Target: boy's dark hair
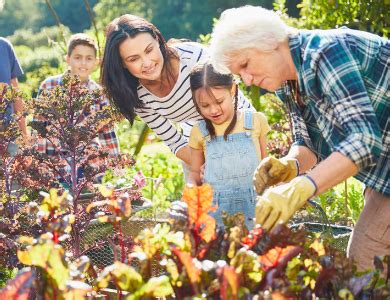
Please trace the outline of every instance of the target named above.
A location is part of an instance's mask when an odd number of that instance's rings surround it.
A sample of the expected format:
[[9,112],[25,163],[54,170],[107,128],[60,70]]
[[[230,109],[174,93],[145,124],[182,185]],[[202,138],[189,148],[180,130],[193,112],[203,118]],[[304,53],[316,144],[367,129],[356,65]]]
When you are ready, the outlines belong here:
[[95,40],[89,36],[83,33],[78,33],[73,35],[72,35],[68,41],[67,48],[67,55],[70,56],[75,48],[76,46],[81,45],[90,47],[94,50],[95,56],[97,55],[98,47]]
[[174,74],[173,67],[170,59],[174,57],[178,58],[177,54],[169,47],[161,33],[153,24],[142,18],[134,15],[126,14],[113,20],[107,27],[106,34],[106,43],[101,66],[101,83],[105,89],[108,97],[112,100],[112,104],[116,108],[133,124],[135,117],[135,108],[141,108],[144,104],[138,97],[137,88],[139,84],[139,79],[131,74],[128,70],[123,67],[123,63],[119,51],[119,45],[129,38],[133,38],[141,33],[149,33],[159,44],[159,48],[163,57],[164,62],[163,71],[166,75],[168,81],[174,80]]
[[[195,65],[191,71],[190,76],[190,84],[193,97],[193,101],[196,108],[199,113],[203,116],[199,107],[196,100],[196,94],[202,89],[211,97],[216,100],[214,95],[211,90],[211,88],[225,88],[231,90],[234,84],[234,79],[232,74],[223,74],[216,72],[210,62],[202,62]],[[226,129],[224,133],[224,139],[227,140],[227,136],[233,129],[236,124],[237,120],[238,90],[237,86],[235,90],[234,101],[234,115],[229,125]],[[211,121],[205,118],[206,126],[211,138],[215,138],[215,129]]]

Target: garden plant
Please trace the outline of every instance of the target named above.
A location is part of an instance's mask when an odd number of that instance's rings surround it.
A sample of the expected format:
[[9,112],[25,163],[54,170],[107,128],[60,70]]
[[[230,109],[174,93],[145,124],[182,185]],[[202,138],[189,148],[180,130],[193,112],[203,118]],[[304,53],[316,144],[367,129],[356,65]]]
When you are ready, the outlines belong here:
[[[343,253],[329,247],[320,239],[308,241],[306,232],[301,230],[294,231],[283,225],[268,233],[258,226],[249,232],[246,228],[243,215],[224,216],[224,227],[217,228],[215,220],[207,214],[215,209],[212,205],[212,188],[207,185],[197,187],[188,187],[184,190],[183,199],[172,204],[169,224],[159,224],[140,233],[130,254],[108,266],[98,275],[90,269],[89,259],[85,257],[72,261],[58,242],[70,233],[75,216],[66,213],[71,205],[71,198],[65,193],[59,196],[55,189],[46,194],[37,214],[39,222],[46,222],[46,232],[38,238],[24,237],[20,239],[23,247],[18,253],[19,262],[35,268],[23,270],[0,292],[0,296],[17,298],[33,294],[52,299],[78,299],[87,294],[94,297],[104,292],[105,287],[112,285],[118,289],[118,299],[154,299],[160,297],[183,299],[270,299],[282,299],[289,298],[310,299],[314,297],[338,299],[378,299],[390,296],[389,282],[390,274],[380,277],[385,264],[389,264],[389,256],[376,260],[376,270],[358,273],[352,262],[346,259]],[[109,205],[111,214],[99,219],[103,222],[117,222],[131,213],[131,206],[128,200],[106,188],[101,187],[105,201],[91,205],[89,209],[105,204]],[[153,274],[151,266],[155,260],[160,262],[160,274]],[[40,280],[34,280],[38,275]]]
[[[87,204],[82,198],[87,191],[90,196],[89,202],[99,200],[99,196],[95,195],[96,189],[94,185],[109,167],[114,171],[125,167],[129,168],[133,166],[134,162],[130,155],[122,154],[117,157],[110,157],[107,150],[97,145],[95,141],[100,130],[105,126],[112,126],[113,118],[113,112],[107,107],[97,111],[91,111],[91,107],[102,97],[101,91],[90,91],[84,88],[77,77],[65,76],[63,85],[53,90],[43,92],[39,99],[26,102],[34,111],[35,119],[30,125],[36,131],[35,138],[44,138],[53,143],[56,156],[39,150],[37,144],[23,145],[17,125],[19,115],[9,119],[2,118],[1,144],[0,148],[1,162],[2,203],[1,210],[1,248],[3,261],[2,266],[6,271],[20,266],[15,257],[17,248],[19,248],[18,237],[24,233],[36,238],[43,231],[41,223],[35,223],[35,219],[28,215],[28,207],[34,204],[39,206],[38,191],[47,191],[54,186],[62,191],[67,191],[72,197],[72,205],[68,213],[74,215],[73,229],[69,239],[61,241],[75,259],[92,250],[103,246],[93,240],[88,243],[82,242],[82,237],[86,235],[86,230],[95,216],[85,211]],[[5,115],[6,105],[22,95],[10,87],[4,86],[1,91],[1,113]],[[131,199],[140,199],[140,194],[136,185],[124,189],[131,195]],[[14,142],[19,144],[18,150],[15,155],[11,155],[9,149]],[[16,183],[19,189],[12,190]]]

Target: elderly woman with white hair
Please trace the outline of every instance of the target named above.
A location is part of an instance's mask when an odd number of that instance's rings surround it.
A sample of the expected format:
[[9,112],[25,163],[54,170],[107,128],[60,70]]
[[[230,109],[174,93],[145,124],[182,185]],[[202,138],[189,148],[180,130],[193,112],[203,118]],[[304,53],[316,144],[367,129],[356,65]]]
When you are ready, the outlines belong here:
[[275,12],[258,7],[246,6],[225,10],[213,31],[210,51],[213,65],[220,72],[230,72],[240,75],[246,85],[254,85],[275,93],[287,105],[292,122],[294,142],[287,156],[280,159],[269,158],[262,161],[255,172],[254,183],[259,196],[256,208],[256,221],[268,230],[281,222],[285,222],[312,197],[322,193],[353,175],[367,186],[364,192],[365,206],[355,227],[348,246],[347,254],[355,259],[360,269],[373,268],[373,256],[390,254],[390,164],[389,160],[390,142],[389,128],[390,78],[390,42],[374,34],[343,28],[332,30],[297,30],[286,25]]

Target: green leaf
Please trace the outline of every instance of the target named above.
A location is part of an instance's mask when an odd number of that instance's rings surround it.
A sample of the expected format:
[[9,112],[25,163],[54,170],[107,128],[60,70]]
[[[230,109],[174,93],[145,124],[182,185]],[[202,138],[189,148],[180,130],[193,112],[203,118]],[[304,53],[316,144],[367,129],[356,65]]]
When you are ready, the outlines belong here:
[[164,276],[157,277],[153,277],[136,292],[127,299],[132,300],[136,300],[141,299],[148,296],[151,297],[163,297],[171,295],[173,295],[174,292],[172,287],[170,283],[170,280],[168,276],[162,275]]
[[166,269],[168,273],[169,273],[174,283],[175,282],[179,279],[179,272],[176,264],[172,259],[168,259],[166,265]]
[[17,254],[18,258],[20,262],[26,265],[39,267],[46,271],[49,277],[53,279],[58,287],[58,288],[63,289],[65,288],[65,282],[70,278],[69,270],[66,266],[63,259],[64,255],[64,249],[60,246],[55,244],[51,241],[47,240],[45,244],[39,244],[29,247],[24,251],[19,250]]
[[113,281],[121,290],[126,291],[133,293],[140,289],[142,285],[143,281],[141,275],[133,268],[127,265],[120,262],[115,262],[114,264],[107,267],[102,272],[97,280],[97,287],[104,288],[108,286],[109,282]]
[[68,281],[67,284],[67,289],[66,291],[62,293],[62,297],[66,300],[84,299],[87,294],[87,293],[92,291],[92,287],[89,285],[83,282],[79,281]]

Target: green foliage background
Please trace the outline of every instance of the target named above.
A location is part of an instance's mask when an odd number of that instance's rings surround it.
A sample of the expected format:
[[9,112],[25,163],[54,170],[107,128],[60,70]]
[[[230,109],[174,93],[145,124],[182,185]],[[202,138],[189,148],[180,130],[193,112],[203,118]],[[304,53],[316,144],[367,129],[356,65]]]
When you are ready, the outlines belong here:
[[[56,23],[46,4],[47,0],[31,0],[27,1],[23,0],[4,0],[0,2],[0,36],[9,36],[15,33],[16,30],[21,29],[28,29],[35,33],[40,31],[41,28],[55,25]],[[91,25],[83,0],[51,0],[50,2],[64,25],[69,27],[74,32],[80,32],[90,27]],[[88,0],[91,6],[94,6],[97,2],[97,0]],[[1,9],[1,4],[3,1],[3,9]]]

